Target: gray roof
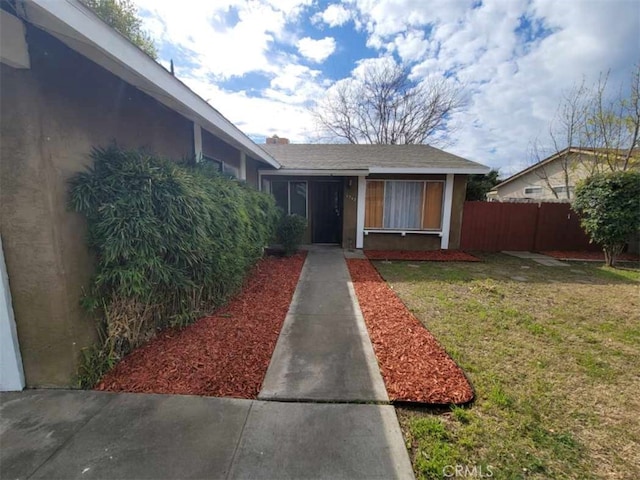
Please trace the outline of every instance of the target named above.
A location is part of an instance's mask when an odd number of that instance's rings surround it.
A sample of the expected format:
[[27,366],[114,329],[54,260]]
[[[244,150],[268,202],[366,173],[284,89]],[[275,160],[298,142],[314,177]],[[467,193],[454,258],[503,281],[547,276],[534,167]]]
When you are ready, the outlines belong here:
[[261,146],[281,164],[283,169],[318,170],[369,170],[373,168],[391,168],[461,170],[489,169],[485,166],[427,145],[418,144],[406,145],[336,144],[267,144]]

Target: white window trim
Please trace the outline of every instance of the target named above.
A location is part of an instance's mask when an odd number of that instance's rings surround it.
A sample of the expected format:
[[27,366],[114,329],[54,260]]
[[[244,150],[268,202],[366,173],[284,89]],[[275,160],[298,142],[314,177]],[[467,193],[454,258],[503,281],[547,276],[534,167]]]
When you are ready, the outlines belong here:
[[364,241],[364,227],[365,211],[366,191],[367,185],[366,176],[358,176],[357,210],[356,223],[356,249],[362,249]]
[[[533,185],[535,186],[527,186],[523,188],[523,194],[526,195],[530,195],[543,194],[543,187],[541,186],[537,186]],[[528,189],[536,189],[536,191],[532,192],[527,192]]]
[[[444,221],[445,199],[443,198],[441,209],[441,225],[440,229],[427,229],[423,228],[413,229],[406,228],[402,229],[394,228],[372,228],[374,229],[363,228],[363,232],[366,236],[369,233],[401,233],[403,237],[408,233],[431,234],[437,234],[441,236],[444,229]],[[443,193],[443,197],[445,196],[446,190],[446,180],[435,180],[413,179],[366,179],[366,182],[372,182],[381,181],[385,183],[385,193],[387,182],[419,182],[423,183],[423,200],[421,208],[421,214],[420,218],[422,223],[424,216],[424,210],[426,191],[426,187],[428,183],[440,183],[444,184]],[[384,203],[383,205],[383,219],[384,217]]]
[[454,179],[454,174],[450,173],[446,175],[442,221],[441,249],[446,250],[449,248],[449,242],[451,222]]

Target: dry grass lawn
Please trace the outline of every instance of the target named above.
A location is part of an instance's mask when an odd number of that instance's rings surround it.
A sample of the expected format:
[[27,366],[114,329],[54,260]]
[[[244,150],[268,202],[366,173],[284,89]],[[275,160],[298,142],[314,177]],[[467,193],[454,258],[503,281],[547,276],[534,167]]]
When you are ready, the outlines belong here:
[[637,479],[640,475],[640,271],[634,268],[619,270],[606,269],[599,265],[573,262],[569,268],[545,267],[530,261],[497,254],[483,256],[484,263],[376,262],[376,266],[402,299],[466,372],[476,391],[476,401],[468,407],[444,411],[399,408],[398,413],[418,478],[441,478],[457,465],[467,468],[466,473],[500,478]]

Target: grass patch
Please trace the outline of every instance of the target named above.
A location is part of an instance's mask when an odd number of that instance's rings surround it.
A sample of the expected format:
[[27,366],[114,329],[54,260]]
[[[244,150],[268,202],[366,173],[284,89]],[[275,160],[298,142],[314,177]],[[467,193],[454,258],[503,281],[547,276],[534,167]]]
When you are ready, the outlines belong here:
[[493,479],[555,478],[578,479],[603,478],[640,478],[640,425],[638,421],[640,382],[637,371],[640,360],[640,268],[608,269],[593,263],[572,262],[569,268],[546,267],[527,260],[493,254],[483,256],[484,263],[424,263],[418,268],[409,268],[404,262],[376,263],[378,269],[404,301],[467,373],[476,390],[476,401],[468,408],[454,408],[446,412],[399,408],[398,413],[417,476],[422,479],[441,478],[447,465],[460,465],[469,470],[491,469]]

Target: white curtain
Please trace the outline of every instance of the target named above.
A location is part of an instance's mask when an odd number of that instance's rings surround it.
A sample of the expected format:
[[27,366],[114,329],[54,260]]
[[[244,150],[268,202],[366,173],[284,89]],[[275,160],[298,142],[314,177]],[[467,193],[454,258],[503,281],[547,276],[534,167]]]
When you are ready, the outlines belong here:
[[421,224],[422,206],[423,182],[403,181],[387,181],[385,186],[384,205],[384,217],[383,222],[384,228],[395,229],[421,229]]

